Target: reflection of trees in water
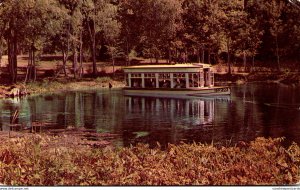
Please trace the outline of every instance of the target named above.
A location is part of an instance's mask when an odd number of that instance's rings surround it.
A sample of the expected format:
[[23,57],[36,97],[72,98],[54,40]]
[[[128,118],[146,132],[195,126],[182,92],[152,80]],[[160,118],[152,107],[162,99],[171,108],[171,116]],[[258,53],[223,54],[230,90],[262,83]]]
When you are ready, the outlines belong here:
[[41,121],[57,123],[52,126],[54,128],[66,128],[69,126],[84,127],[102,132],[118,133],[124,145],[137,142],[156,143],[157,140],[161,143],[177,143],[183,139],[207,142],[229,139],[234,141],[243,140],[251,140],[258,136],[285,136],[294,139],[298,138],[300,126],[300,112],[296,110],[266,106],[264,103],[272,103],[278,105],[300,104],[300,92],[290,87],[282,87],[274,85],[257,85],[253,84],[248,86],[241,86],[233,90],[233,96],[232,101],[226,101],[215,99],[176,99],[125,97],[119,92],[110,91],[100,92],[72,92],[64,94],[52,95],[45,95],[20,99],[20,101],[12,100],[4,100],[0,102],[0,127],[4,130],[9,130],[10,118],[18,108],[20,112],[17,123],[31,127],[31,122]]

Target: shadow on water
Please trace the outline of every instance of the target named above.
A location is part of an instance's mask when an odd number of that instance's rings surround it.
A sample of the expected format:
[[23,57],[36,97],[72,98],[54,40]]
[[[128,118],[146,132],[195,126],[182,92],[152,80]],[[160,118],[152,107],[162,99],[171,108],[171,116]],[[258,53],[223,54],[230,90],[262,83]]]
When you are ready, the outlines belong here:
[[62,94],[34,96],[25,98],[20,100],[10,99],[0,101],[0,125],[2,130],[11,130],[11,119],[16,110],[20,111],[14,123],[23,128],[31,128],[40,122],[47,123],[41,130],[47,131],[67,129],[71,127],[83,128],[101,133],[107,133],[118,134],[114,144],[121,146],[127,146],[138,143],[147,143],[154,147],[158,141],[163,147],[169,143],[194,142],[211,143],[211,142],[223,144],[228,142],[235,143],[239,141],[250,141],[260,136],[269,137],[286,137],[288,143],[294,141],[300,144],[300,110],[297,109],[300,104],[300,89],[272,84],[248,84],[248,85],[232,87],[232,98],[183,99],[128,97],[123,95],[121,90],[112,90],[77,92],[70,92]]

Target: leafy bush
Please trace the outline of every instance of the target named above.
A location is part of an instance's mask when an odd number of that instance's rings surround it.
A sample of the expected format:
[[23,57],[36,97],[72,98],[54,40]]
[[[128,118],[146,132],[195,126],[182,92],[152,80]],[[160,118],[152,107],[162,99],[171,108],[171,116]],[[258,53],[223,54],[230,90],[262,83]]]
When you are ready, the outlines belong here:
[[0,183],[8,185],[265,185],[263,184],[274,185],[295,184],[299,179],[300,153],[300,149],[298,145],[294,144],[287,149],[281,146],[282,139],[272,139],[258,138],[254,141],[248,144],[243,142],[231,147],[217,147],[213,145],[195,144],[191,144],[169,145],[166,150],[162,150],[159,146],[154,149],[150,149],[148,145],[140,144],[136,146],[127,148],[114,148],[110,147],[102,148],[80,147],[75,147],[48,146],[55,141],[57,137],[39,136],[35,136],[30,138],[27,137],[8,140],[0,144]]

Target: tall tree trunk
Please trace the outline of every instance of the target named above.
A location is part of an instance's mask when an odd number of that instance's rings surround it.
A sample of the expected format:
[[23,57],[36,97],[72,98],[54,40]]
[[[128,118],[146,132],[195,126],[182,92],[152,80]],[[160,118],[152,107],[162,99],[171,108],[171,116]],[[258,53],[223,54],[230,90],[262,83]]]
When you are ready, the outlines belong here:
[[26,75],[25,78],[24,83],[27,83],[29,81],[31,72],[32,58],[31,48],[29,48],[28,53],[28,63],[26,71]]
[[185,46],[185,51],[184,62],[187,63],[188,61],[188,52],[186,47]]
[[66,68],[67,66],[67,62],[69,58],[70,44],[70,38],[71,26],[70,21],[69,19],[68,27],[68,31],[67,44],[67,48],[65,51],[64,47],[62,48],[63,54],[63,67],[62,65],[63,69],[62,67],[65,77],[69,76],[67,74]]
[[230,43],[228,38],[227,41],[227,58],[228,70],[228,74],[231,75],[231,67],[230,52]]
[[92,49],[93,49],[92,52],[93,56],[92,54],[93,58],[93,75],[95,78],[97,73],[96,58],[96,42],[94,41],[96,41],[95,37],[96,39],[95,34],[95,30],[93,30],[93,34]]
[[95,22],[93,19],[93,29],[90,23],[89,21],[88,24],[88,28],[90,36],[91,42],[91,46],[92,60],[93,64],[92,62],[93,68],[93,75],[95,78],[97,73],[96,62],[96,44],[95,40],[96,42],[95,26]]
[[9,69],[10,79],[11,83],[16,83],[17,79],[17,39],[16,35],[14,31],[10,30],[10,32],[9,36],[7,40],[8,44],[8,61]]
[[67,77],[66,66],[68,58],[68,52],[67,54],[65,50],[63,50],[63,62],[62,69],[64,73],[65,77]]
[[171,46],[171,44],[169,41],[168,50],[168,63],[171,64],[172,60]]
[[155,57],[155,61],[157,65],[159,63],[159,59],[156,53]]
[[277,70],[280,71],[280,58],[279,54],[278,39],[278,35],[276,35],[275,40],[276,46],[276,50],[277,64]]
[[82,48],[83,44],[82,39],[82,30],[80,33],[80,41],[79,56],[79,63],[80,61],[79,65],[80,63],[79,68],[79,77],[81,78],[83,74],[83,55]]
[[201,62],[200,55],[200,48],[197,48],[197,62],[200,63]]
[[126,62],[126,66],[129,66],[130,64],[129,50],[129,46],[128,37],[129,34],[127,34],[126,41],[126,54],[127,58]]
[[205,62],[204,58],[205,60],[205,54],[204,47],[202,47],[201,52],[202,52],[201,61],[203,64]]
[[35,48],[36,47],[32,46],[32,59],[33,57],[32,62],[32,67],[33,77],[33,81],[36,81],[37,76],[36,65],[35,49]]
[[74,44],[73,51],[73,68],[74,76],[75,80],[77,78],[78,68],[78,54],[76,44],[76,42],[74,42],[73,46]]
[[[0,68],[2,64],[2,62],[3,50],[3,46],[1,42],[0,43]],[[1,38],[1,37],[0,36],[0,38]]]
[[178,62],[178,51],[176,47],[175,52],[175,64],[179,63]]
[[112,57],[113,71],[113,77],[115,74],[115,56],[113,51],[112,53]]
[[209,47],[208,50],[208,64],[211,64],[211,52],[209,51],[211,51]]
[[243,61],[244,67],[244,71],[246,71],[247,61],[246,53],[247,52],[243,51]]
[[249,72],[253,72],[254,71],[255,61],[255,57],[256,56],[252,55],[252,64],[251,71]]

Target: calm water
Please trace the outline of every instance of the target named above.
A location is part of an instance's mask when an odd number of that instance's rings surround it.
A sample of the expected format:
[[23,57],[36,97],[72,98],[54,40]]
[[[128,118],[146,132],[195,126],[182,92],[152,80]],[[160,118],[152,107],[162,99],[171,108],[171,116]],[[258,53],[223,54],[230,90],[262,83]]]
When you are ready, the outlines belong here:
[[286,137],[288,143],[294,141],[300,144],[300,87],[285,86],[278,84],[249,84],[240,86],[232,87],[232,93],[231,98],[219,99],[168,99],[156,98],[124,97],[121,90],[111,90],[80,92],[71,92],[53,95],[45,95],[25,98],[20,100],[0,100],[0,128],[8,131],[11,117],[17,109],[20,113],[17,123],[30,127],[32,122],[40,121],[53,123],[46,130],[67,128],[68,126],[83,127],[101,132],[113,133],[118,135],[114,143],[121,146],[127,146],[141,142],[154,145],[157,141],[164,146],[168,143],[191,142],[205,142],[209,143],[213,141],[217,143],[236,142],[240,140],[249,141],[259,136],[272,137]]

